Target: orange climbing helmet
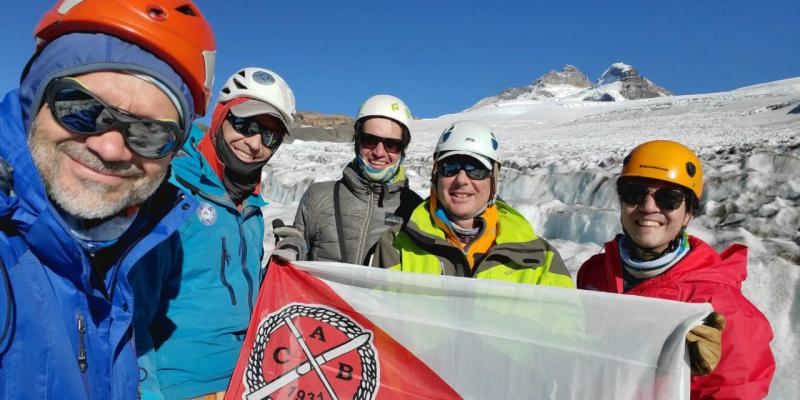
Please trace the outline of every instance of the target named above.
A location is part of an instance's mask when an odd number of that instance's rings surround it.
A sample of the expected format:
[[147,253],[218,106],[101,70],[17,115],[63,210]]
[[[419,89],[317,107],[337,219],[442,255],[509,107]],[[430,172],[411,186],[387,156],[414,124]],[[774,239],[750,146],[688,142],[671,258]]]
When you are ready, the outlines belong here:
[[79,32],[96,32],[108,34],[137,45],[152,53],[170,65],[182,78],[191,92],[193,98],[195,113],[200,116],[204,116],[211,97],[216,50],[216,44],[210,25],[191,0],[61,0],[45,14],[35,29],[38,50],[62,35]]
[[654,140],[642,144],[633,149],[629,155],[625,157],[620,178],[629,177],[636,177],[649,178],[673,183],[690,190],[695,196],[695,202],[699,202],[703,189],[703,175],[701,162],[695,153],[687,147],[677,142],[665,140]]

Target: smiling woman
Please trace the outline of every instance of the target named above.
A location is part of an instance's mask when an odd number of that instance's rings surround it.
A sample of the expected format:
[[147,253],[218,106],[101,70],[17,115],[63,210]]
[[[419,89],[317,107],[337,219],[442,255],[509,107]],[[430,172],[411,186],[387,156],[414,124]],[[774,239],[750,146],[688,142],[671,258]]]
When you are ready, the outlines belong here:
[[399,225],[408,219],[412,210],[422,199],[409,188],[403,164],[406,149],[411,139],[409,127],[411,112],[402,100],[393,95],[374,95],[364,102],[359,110],[354,126],[354,159],[344,167],[341,180],[333,182],[316,182],[310,186],[301,199],[294,220],[294,236],[303,238],[305,250],[290,250],[298,247],[286,240],[276,244],[276,251],[289,250],[298,258],[321,261],[335,261],[356,264],[368,264],[368,256],[381,234],[392,226]]

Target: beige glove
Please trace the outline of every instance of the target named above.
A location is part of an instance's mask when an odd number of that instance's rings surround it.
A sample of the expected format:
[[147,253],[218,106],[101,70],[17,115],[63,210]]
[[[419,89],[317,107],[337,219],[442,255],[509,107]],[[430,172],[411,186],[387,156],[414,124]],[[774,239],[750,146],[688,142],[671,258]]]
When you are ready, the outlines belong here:
[[718,364],[721,357],[721,340],[722,332],[725,327],[725,319],[723,315],[713,311],[705,320],[704,323],[694,328],[686,334],[686,340],[689,351],[691,368],[691,374],[694,376],[706,375],[712,372]]

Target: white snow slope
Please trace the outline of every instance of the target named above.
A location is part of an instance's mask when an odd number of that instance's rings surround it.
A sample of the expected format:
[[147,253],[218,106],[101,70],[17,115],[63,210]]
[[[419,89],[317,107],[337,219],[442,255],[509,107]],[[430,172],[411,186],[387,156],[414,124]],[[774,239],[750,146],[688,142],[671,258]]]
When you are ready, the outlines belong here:
[[[749,246],[749,276],[742,291],[768,316],[776,335],[771,345],[777,361],[777,371],[770,390],[771,399],[793,399],[800,393],[800,339],[800,183],[800,77],[720,93],[655,98],[620,102],[543,102],[528,100],[513,101],[412,123],[413,138],[405,160],[412,188],[425,197],[428,193],[432,151],[440,132],[452,121],[471,118],[490,124],[499,138],[502,161],[501,196],[525,215],[540,235],[552,240],[574,274],[583,261],[600,250],[601,244],[620,232],[618,206],[613,183],[623,158],[634,146],[651,139],[670,139],[684,143],[700,154],[704,164],[706,187],[701,211],[688,230],[720,250],[735,242]],[[292,222],[299,199],[311,182],[339,179],[343,166],[354,157],[352,144],[296,141],[282,146],[265,169],[265,195],[271,203],[265,210],[266,219],[281,218],[288,223]],[[268,253],[273,243],[271,235],[265,241]]]

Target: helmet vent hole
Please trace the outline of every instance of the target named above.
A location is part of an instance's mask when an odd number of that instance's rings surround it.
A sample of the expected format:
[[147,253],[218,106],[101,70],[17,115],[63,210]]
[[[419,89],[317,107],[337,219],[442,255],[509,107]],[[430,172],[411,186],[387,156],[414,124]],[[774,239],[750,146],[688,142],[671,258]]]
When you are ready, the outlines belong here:
[[228,93],[229,95],[231,91],[230,90],[227,86],[220,91],[227,95]]
[[691,162],[687,162],[686,165],[686,169],[687,173],[690,177],[694,177],[697,171],[695,165]]
[[191,6],[190,4],[186,4],[176,8],[176,11],[189,16],[197,16],[197,14]]
[[159,6],[152,5],[147,8],[147,10],[148,16],[153,19],[157,21],[163,21],[167,19],[167,14],[165,10],[161,7]]
[[237,72],[237,74],[244,78],[246,78],[246,74],[244,70],[241,70]]
[[241,83],[235,80],[233,80],[233,82],[237,88],[243,90],[247,89],[247,87]]

